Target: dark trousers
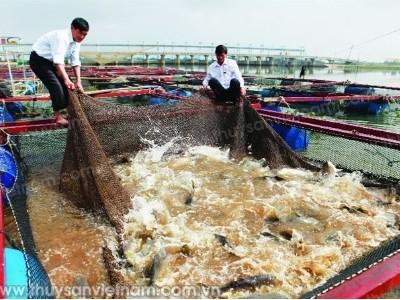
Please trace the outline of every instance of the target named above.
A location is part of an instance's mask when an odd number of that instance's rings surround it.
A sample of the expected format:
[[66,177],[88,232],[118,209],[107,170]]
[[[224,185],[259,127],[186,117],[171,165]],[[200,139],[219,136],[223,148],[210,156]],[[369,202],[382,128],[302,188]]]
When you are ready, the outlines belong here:
[[54,111],[58,111],[67,107],[68,105],[68,94],[67,89],[62,79],[57,75],[55,66],[51,61],[44,58],[40,56],[35,52],[31,52],[29,63],[32,70],[36,75],[43,83],[49,91],[52,102],[52,106]]
[[236,79],[231,79],[229,88],[225,89],[217,79],[213,78],[211,78],[209,82],[209,85],[216,97],[216,101],[219,102],[225,102],[230,101],[234,102],[238,101],[238,100],[240,96],[240,82]]

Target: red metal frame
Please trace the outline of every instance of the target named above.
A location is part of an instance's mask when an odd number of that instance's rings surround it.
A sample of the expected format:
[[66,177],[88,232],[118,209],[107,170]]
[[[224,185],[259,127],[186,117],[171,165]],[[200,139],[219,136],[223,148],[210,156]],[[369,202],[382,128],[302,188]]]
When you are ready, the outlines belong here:
[[52,130],[66,128],[68,127],[68,125],[62,126],[60,125],[55,122],[55,118],[51,118],[53,119],[46,119],[26,121],[17,121],[9,123],[0,124],[0,129],[6,130],[5,131],[9,134],[19,134],[28,132],[39,131]]
[[368,127],[341,122],[302,116],[297,116],[281,112],[277,112],[264,109],[261,109],[257,111],[262,116],[268,120],[289,125],[320,132],[355,140],[359,140],[373,143],[400,150],[400,133],[387,131],[385,130]]
[[[127,96],[144,95],[148,94],[149,95],[155,93],[156,89],[145,88],[147,89],[130,89],[122,90],[120,89],[104,91],[100,91],[93,93],[89,93],[92,97],[97,98],[102,98],[122,96]],[[0,101],[9,102],[19,102],[42,101],[50,101],[50,95],[44,95],[42,96],[22,96],[16,97],[0,98]]]
[[334,96],[326,96],[294,97],[284,97],[274,98],[273,101],[265,101],[270,103],[279,102],[293,103],[312,102],[324,102],[347,101],[377,101],[388,102],[389,99],[400,100],[400,96],[392,96],[388,97],[379,95],[336,95]]
[[[103,91],[99,91],[93,92],[88,94],[94,98],[98,99],[103,98],[117,97],[128,96],[149,95],[153,95],[158,96],[167,97],[171,99],[184,99],[184,97],[179,96],[171,95],[161,89],[151,88],[146,88],[142,89],[119,89]],[[12,102],[19,102],[42,101],[50,101],[50,95],[44,95],[42,96],[24,96],[16,97],[0,98],[0,101],[7,102],[5,103]]]
[[369,269],[348,280],[336,287],[318,296],[319,299],[340,299],[349,298],[353,299],[366,298],[377,298],[392,289],[400,286],[400,253],[398,253],[378,263]]

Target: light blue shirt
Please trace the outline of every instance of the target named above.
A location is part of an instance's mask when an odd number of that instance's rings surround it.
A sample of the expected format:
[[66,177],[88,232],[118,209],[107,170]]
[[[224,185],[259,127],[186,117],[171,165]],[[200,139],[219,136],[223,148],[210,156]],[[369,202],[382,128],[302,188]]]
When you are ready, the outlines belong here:
[[65,64],[65,58],[67,58],[68,63],[74,66],[80,66],[81,64],[79,56],[80,48],[80,43],[73,41],[72,33],[70,28],[62,30],[57,30],[49,32],[40,37],[33,45],[32,50],[36,52],[38,55],[51,61],[55,64]]

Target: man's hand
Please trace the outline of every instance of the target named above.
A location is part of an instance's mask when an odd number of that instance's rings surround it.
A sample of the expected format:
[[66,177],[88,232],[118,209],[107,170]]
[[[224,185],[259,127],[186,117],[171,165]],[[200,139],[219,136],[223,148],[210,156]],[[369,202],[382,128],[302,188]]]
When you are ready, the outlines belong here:
[[64,80],[64,83],[67,88],[71,90],[75,90],[75,86],[73,82],[68,78]]
[[246,94],[246,90],[245,87],[241,87],[240,91],[240,95],[243,96],[247,95]]
[[83,93],[84,91],[83,87],[80,81],[78,81],[75,85],[75,86],[79,92]]
[[208,94],[207,95],[208,89],[208,85],[202,85],[202,86],[199,91],[200,93],[201,94],[207,96]]

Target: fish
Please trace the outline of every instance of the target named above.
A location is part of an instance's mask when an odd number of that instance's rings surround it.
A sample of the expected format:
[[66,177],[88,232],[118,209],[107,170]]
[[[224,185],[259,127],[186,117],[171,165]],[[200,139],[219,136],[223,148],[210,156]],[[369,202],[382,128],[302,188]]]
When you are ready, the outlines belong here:
[[133,266],[130,261],[126,258],[124,250],[122,246],[121,246],[117,248],[117,252],[118,256],[122,259],[118,260],[118,266],[121,268],[131,268]]
[[264,220],[265,223],[268,224],[275,224],[280,222],[280,220],[275,211],[271,211],[266,217]]
[[337,174],[338,170],[339,169],[336,169],[335,165],[329,161],[326,161],[326,162],[322,164],[321,171],[322,174],[324,175],[331,176],[335,176]]
[[185,199],[185,205],[190,206],[193,202],[193,196],[195,188],[195,185],[193,180],[191,181],[192,185],[192,190],[190,191]]
[[260,234],[265,237],[271,238],[277,241],[281,240],[280,239],[280,238],[276,236],[269,232],[261,232]]
[[214,235],[216,238],[221,244],[221,245],[225,247],[226,246],[231,247],[226,237],[218,234],[214,234]]
[[277,181],[281,181],[285,180],[285,179],[281,177],[276,175],[277,176],[263,176],[257,177],[254,179],[259,180],[267,180],[269,179]]
[[164,255],[161,254],[161,251],[154,256],[154,257],[151,264],[144,272],[145,277],[148,279],[148,286],[152,286],[156,280],[159,269],[161,268],[162,262],[164,259]]
[[281,230],[279,233],[283,238],[287,240],[291,240],[293,236],[293,230],[288,229],[286,230]]
[[394,213],[386,212],[385,215],[387,221],[387,225],[386,226],[390,228],[396,228],[400,229],[400,216]]
[[341,207],[340,205],[340,209],[344,209],[351,213],[360,213],[370,215],[372,214],[368,211],[360,207],[350,207],[346,205],[342,205]]
[[117,164],[126,164],[132,161],[131,160],[131,159],[129,155],[125,154],[123,154],[116,156],[114,159],[114,163]]
[[309,171],[301,169],[283,168],[279,169],[276,173],[276,175],[284,180],[289,180],[287,181],[296,180],[315,180],[313,173]]
[[239,278],[228,283],[221,287],[220,288],[220,293],[224,293],[232,289],[234,290],[247,289],[253,289],[259,286],[275,284],[275,277],[272,277],[274,276],[267,274],[269,275],[259,275],[242,278]]
[[193,201],[193,197],[192,193],[188,193],[185,199],[185,205],[189,205],[187,206],[191,205]]
[[238,257],[242,257],[242,255],[231,245],[226,237],[218,234],[213,234],[227,252],[233,255]]

